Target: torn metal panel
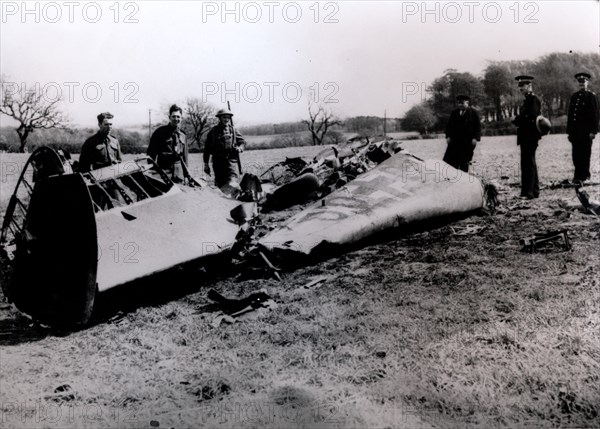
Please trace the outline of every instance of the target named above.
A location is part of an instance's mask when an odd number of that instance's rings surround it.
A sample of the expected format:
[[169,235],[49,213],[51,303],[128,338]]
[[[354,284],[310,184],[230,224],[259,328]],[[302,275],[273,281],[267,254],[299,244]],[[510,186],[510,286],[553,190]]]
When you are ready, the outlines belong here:
[[470,212],[482,208],[484,204],[484,187],[480,180],[439,160],[423,161],[407,153],[398,153],[329,196],[294,216],[280,228],[267,234],[260,240],[260,244],[275,252],[289,252],[308,255],[320,245],[329,244],[339,245],[353,243],[372,235],[393,228],[405,226],[415,222],[451,215]]
[[62,159],[51,149],[43,147],[32,153],[20,177],[5,216],[0,237],[0,277],[5,296],[22,311],[45,323],[70,325],[86,323],[90,318],[97,293],[231,248],[238,231],[237,225],[228,219],[228,213],[239,203],[208,187],[175,185],[162,170],[146,158],[116,164],[90,172],[73,173],[71,168],[61,168]]
[[240,203],[235,200],[225,198],[220,192],[207,187],[201,189],[184,192],[178,187],[174,187],[164,195],[125,207],[120,207],[97,214],[96,218],[99,253],[97,283],[100,292],[127,282],[159,272],[180,264],[221,252],[230,248],[234,242],[239,227],[228,220],[229,212]]

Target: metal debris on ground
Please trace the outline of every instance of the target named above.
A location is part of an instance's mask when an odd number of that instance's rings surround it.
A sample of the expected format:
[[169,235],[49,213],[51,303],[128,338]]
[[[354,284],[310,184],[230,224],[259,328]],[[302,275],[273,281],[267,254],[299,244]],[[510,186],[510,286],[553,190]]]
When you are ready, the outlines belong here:
[[487,228],[487,225],[481,225],[469,224],[465,226],[450,226],[453,235],[459,236],[463,236],[474,235],[478,234]]
[[313,279],[303,286],[304,289],[313,289],[321,286],[325,281],[330,279],[330,276],[320,276],[318,277]]
[[572,246],[569,239],[567,230],[562,230],[558,231],[548,231],[544,233],[538,233],[520,240],[520,244],[523,246],[521,250],[523,252],[534,253],[541,250],[556,247],[557,243],[566,250],[570,250]]
[[583,183],[579,181],[574,181],[566,179],[561,181],[553,181],[548,184],[547,188],[551,189],[570,188],[578,188],[583,185],[588,186],[595,186],[600,185],[600,182],[585,182]]
[[591,214],[599,218],[600,212],[600,204],[594,201],[590,201],[588,193],[580,187],[575,188],[576,194],[584,209]]
[[215,302],[219,312],[214,318],[211,324],[215,328],[220,326],[223,323],[234,323],[238,320],[249,320],[257,318],[263,315],[267,312],[277,307],[277,303],[267,294],[265,289],[262,289],[258,292],[253,293],[244,298],[238,299],[231,299],[225,297],[213,289],[208,291],[207,297],[211,300]]

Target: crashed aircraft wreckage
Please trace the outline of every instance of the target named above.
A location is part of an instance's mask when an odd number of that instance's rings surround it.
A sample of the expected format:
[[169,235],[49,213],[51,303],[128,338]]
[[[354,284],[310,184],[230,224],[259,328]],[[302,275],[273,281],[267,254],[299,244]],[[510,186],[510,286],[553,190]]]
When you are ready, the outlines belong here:
[[281,227],[265,235],[259,242],[272,252],[292,256],[307,256],[325,247],[337,246],[354,243],[380,232],[450,215],[472,212],[483,207],[485,200],[484,186],[477,178],[454,168],[440,160],[421,160],[409,154],[400,152],[308,208],[297,214]]
[[[34,152],[25,165],[5,214],[0,239],[0,273],[4,295],[22,311],[45,323],[67,325],[85,324],[89,321],[97,295],[109,289],[194,261],[230,250],[239,239],[240,225],[256,215],[256,209],[247,216],[239,217],[240,201],[220,191],[193,180],[186,185],[173,183],[161,169],[146,158],[129,161],[85,173],[73,172],[68,161],[51,149],[43,147]],[[424,161],[404,152],[390,155],[399,148],[386,141],[375,144],[353,144],[316,158],[312,164],[296,168],[292,180],[278,186],[265,202],[270,210],[305,202],[309,195],[319,199],[259,239],[258,244],[262,249],[284,256],[309,255],[326,246],[354,243],[379,232],[446,215],[467,213],[484,207],[484,187],[478,179],[438,160]]]
[[126,283],[223,250],[234,242],[238,227],[224,216],[239,203],[208,187],[175,185],[162,170],[146,158],[116,164],[86,173],[73,173],[52,149],[42,147],[31,155],[22,173],[5,215],[0,240],[0,259],[2,263],[2,286],[6,297],[22,311],[46,323],[77,324],[87,322],[91,315],[96,294]]

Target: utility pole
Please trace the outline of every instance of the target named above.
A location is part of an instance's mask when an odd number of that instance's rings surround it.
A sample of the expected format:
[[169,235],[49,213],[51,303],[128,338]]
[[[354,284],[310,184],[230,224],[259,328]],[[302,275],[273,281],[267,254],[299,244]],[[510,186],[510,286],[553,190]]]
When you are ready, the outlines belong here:
[[148,130],[148,140],[150,143],[151,135],[151,109],[148,110],[149,115]]
[[386,110],[384,110],[384,118],[383,127],[384,141],[388,140],[387,139],[386,134],[386,125],[387,123]]

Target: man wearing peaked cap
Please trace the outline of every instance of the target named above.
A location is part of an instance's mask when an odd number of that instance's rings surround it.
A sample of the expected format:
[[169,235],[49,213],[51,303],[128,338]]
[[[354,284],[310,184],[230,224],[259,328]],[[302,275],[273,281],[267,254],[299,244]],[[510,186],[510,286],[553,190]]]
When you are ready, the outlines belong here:
[[451,113],[445,131],[446,135],[447,147],[443,160],[450,165],[468,173],[469,165],[473,157],[473,153],[477,143],[481,137],[481,125],[479,116],[476,110],[469,106],[470,102],[470,97],[465,95],[460,95],[456,97],[458,108]]
[[517,143],[520,147],[521,187],[521,197],[531,199],[539,197],[539,183],[537,167],[535,155],[541,135],[536,125],[536,120],[541,112],[541,103],[538,97],[533,94],[532,83],[534,77],[527,75],[521,75],[514,78],[518,83],[519,91],[524,95],[524,99],[519,109],[518,115],[513,119],[513,123],[517,128]]
[[528,85],[532,83],[534,79],[534,77],[529,75],[521,75],[514,78],[518,82],[518,85],[519,87]]
[[230,183],[238,181],[238,167],[239,153],[243,152],[245,144],[244,138],[233,126],[232,118],[233,114],[229,109],[223,108],[218,111],[216,115],[220,122],[209,131],[205,144],[203,155],[205,173],[210,175],[211,171],[209,162],[211,155],[216,187],[220,188]]
[[570,101],[568,110],[567,131],[568,139],[572,145],[572,157],[575,170],[573,182],[583,182],[590,179],[590,166],[591,150],[594,138],[598,131],[599,114],[596,94],[588,90],[588,82],[591,78],[590,74],[583,72],[574,75],[578,82],[579,90],[572,95]]

